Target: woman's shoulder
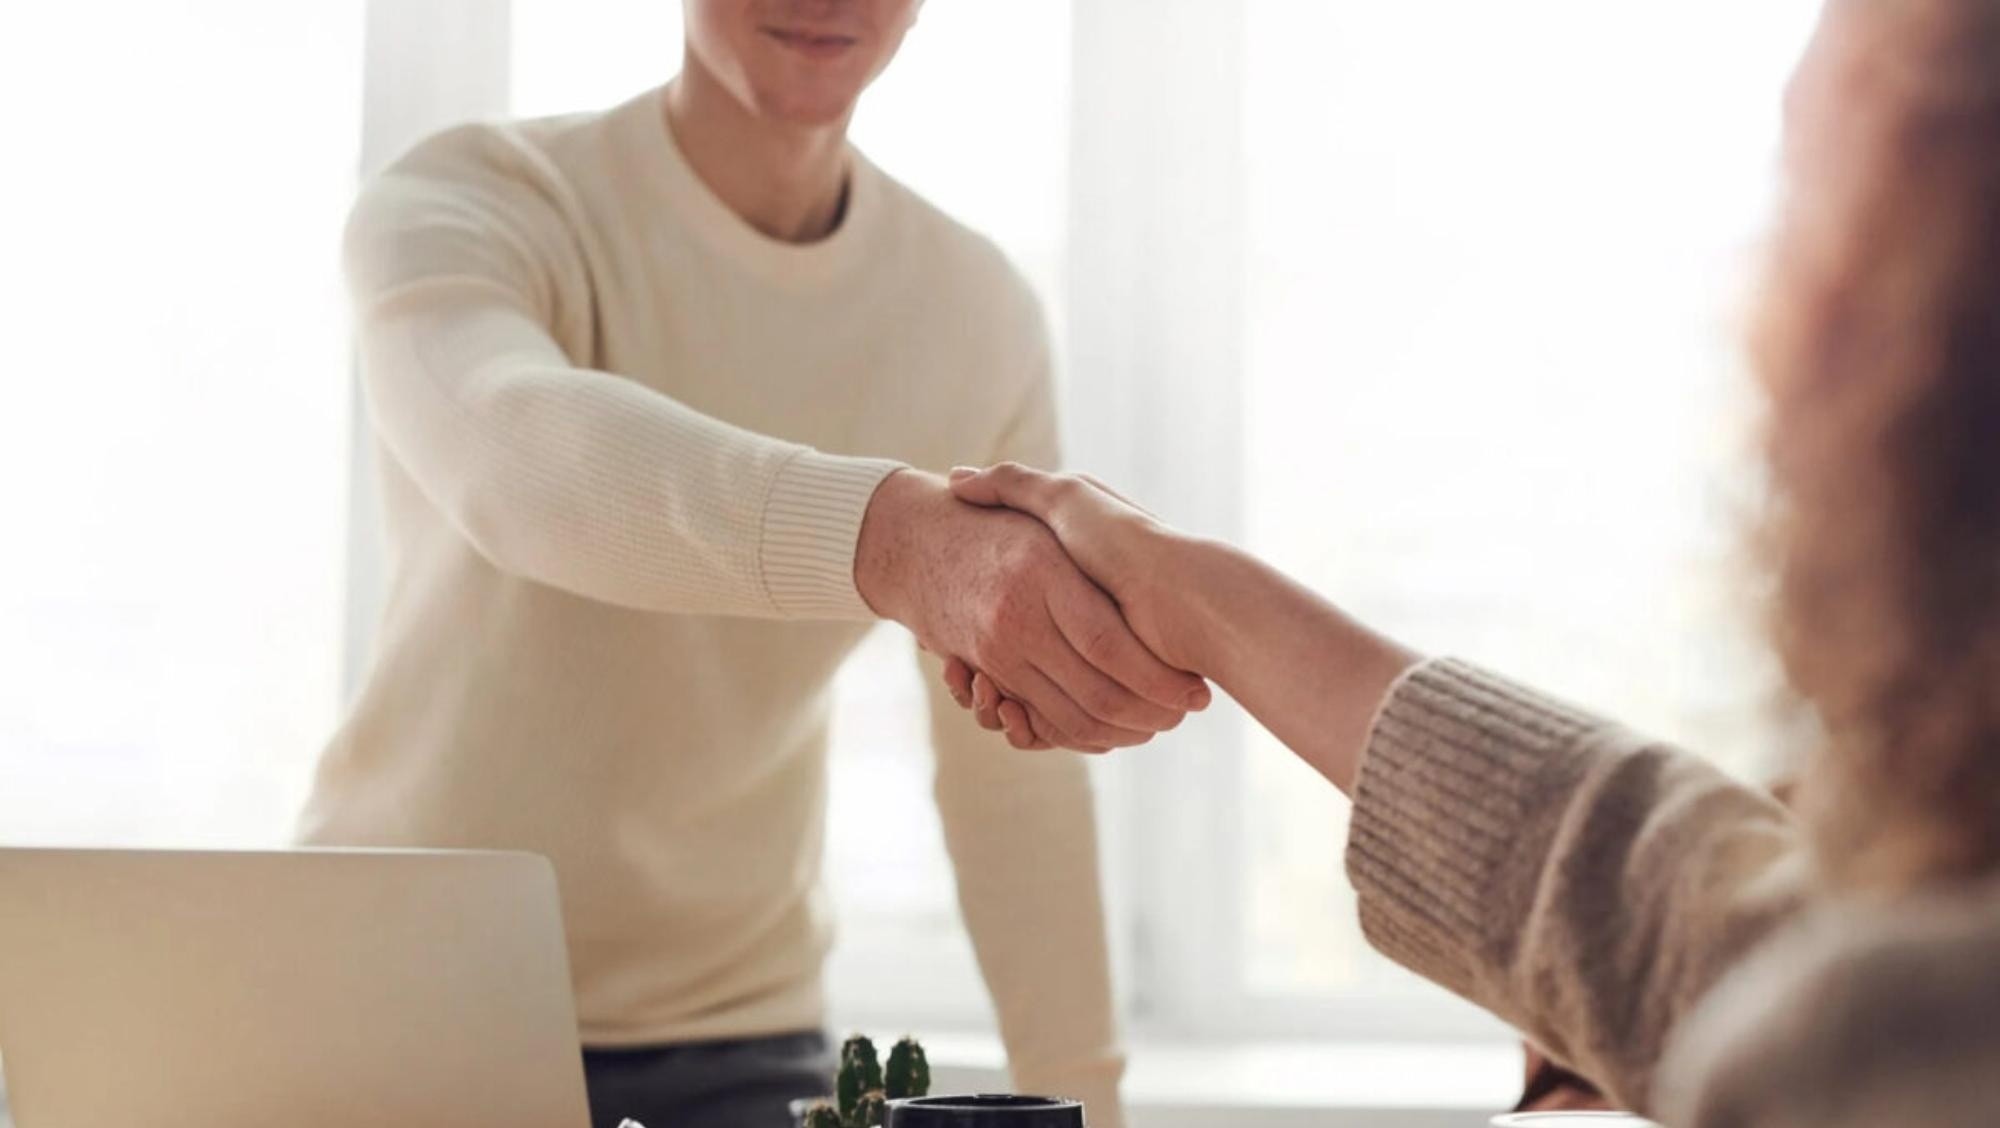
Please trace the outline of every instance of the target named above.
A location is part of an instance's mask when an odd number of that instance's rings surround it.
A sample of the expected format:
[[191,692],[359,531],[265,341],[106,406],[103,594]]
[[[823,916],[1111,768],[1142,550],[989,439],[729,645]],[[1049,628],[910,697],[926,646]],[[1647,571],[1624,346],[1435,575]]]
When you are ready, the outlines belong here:
[[1655,1094],[1667,1123],[1691,1126],[1861,1125],[1894,1124],[1915,1128],[1991,1124],[2000,1101],[2000,883],[1987,882],[1899,898],[1829,904],[1806,917],[1718,985],[1676,1036]]

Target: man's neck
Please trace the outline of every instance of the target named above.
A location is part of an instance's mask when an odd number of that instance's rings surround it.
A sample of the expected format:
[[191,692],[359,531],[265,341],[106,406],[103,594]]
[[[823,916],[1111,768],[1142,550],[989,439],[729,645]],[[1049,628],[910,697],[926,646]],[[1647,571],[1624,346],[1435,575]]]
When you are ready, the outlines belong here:
[[748,110],[690,54],[681,74],[667,90],[665,114],[676,143],[699,178],[736,214],[765,235],[787,242],[810,243],[828,236],[841,221],[846,191],[845,120],[824,126],[799,126],[762,119]]

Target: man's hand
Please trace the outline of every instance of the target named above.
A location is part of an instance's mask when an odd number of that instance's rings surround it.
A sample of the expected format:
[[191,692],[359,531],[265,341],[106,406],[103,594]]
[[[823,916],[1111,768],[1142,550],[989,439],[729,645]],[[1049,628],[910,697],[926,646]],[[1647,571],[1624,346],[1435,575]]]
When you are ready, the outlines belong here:
[[[978,669],[1017,707],[1020,723],[1007,734],[1016,747],[1059,745],[1089,752],[1136,745],[1178,724],[1188,710],[1204,708],[1211,698],[1203,680],[1166,665],[1138,640],[1112,600],[1078,569],[1044,523],[1020,513],[979,508],[957,500],[946,483],[935,476],[905,469],[886,478],[869,504],[857,546],[855,578],[861,595],[877,613],[905,625],[927,650]],[[969,685],[960,696],[961,704],[974,705]]]
[[1161,522],[1146,510],[1088,474],[1054,474],[1009,462],[983,470],[955,469],[949,482],[956,497],[976,505],[1005,508],[1025,513],[1046,525],[1079,569],[1115,600],[1142,643],[1172,667],[1201,674],[1201,647],[1187,611],[1190,556],[1200,551],[1199,542]]
[[[1083,475],[1056,475],[1009,463],[981,471],[956,469],[950,478],[953,491],[960,499],[983,506],[1004,507],[1033,516],[1051,530],[1080,569],[1116,600],[1127,622],[1147,648],[1176,668],[1195,669],[1195,651],[1184,616],[1176,613],[1187,601],[1174,599],[1171,560],[1188,544],[1187,539],[1102,483]],[[944,680],[955,696],[972,709],[983,728],[1007,732],[1011,741],[1030,724],[1028,712],[976,662],[947,660]]]

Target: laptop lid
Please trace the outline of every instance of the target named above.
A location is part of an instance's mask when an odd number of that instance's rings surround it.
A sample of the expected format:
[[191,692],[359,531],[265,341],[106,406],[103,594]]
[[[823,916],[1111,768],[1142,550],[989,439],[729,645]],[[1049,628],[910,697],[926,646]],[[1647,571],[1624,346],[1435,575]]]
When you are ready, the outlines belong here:
[[588,1118],[575,1013],[553,871],[544,858],[514,853],[401,851],[216,852],[0,849],[0,1052],[18,1128],[222,1128],[279,1123],[295,1128],[407,1125],[425,1128],[587,1128]]

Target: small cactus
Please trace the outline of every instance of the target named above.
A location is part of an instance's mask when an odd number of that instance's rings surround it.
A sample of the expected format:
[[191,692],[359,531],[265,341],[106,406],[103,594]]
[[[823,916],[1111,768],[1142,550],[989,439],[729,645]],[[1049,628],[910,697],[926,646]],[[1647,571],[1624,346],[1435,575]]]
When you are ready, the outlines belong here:
[[847,1039],[841,1047],[834,1102],[818,1101],[800,1117],[799,1128],[878,1128],[885,1124],[890,1101],[927,1096],[931,1081],[927,1058],[919,1042],[906,1036],[891,1048],[885,1071],[873,1042],[859,1033]]
[[883,1091],[878,1088],[864,1093],[858,1101],[853,1119],[847,1128],[882,1128],[886,1120],[887,1100]]
[[864,1094],[883,1088],[883,1079],[876,1048],[867,1037],[858,1034],[847,1039],[842,1048],[839,1072],[836,1085],[836,1094],[842,1119],[851,1125],[855,1123],[856,1110]]
[[901,1099],[922,1097],[928,1095],[930,1084],[930,1071],[924,1049],[914,1038],[904,1037],[893,1046],[888,1057],[884,1076],[886,1096],[891,1099]]

